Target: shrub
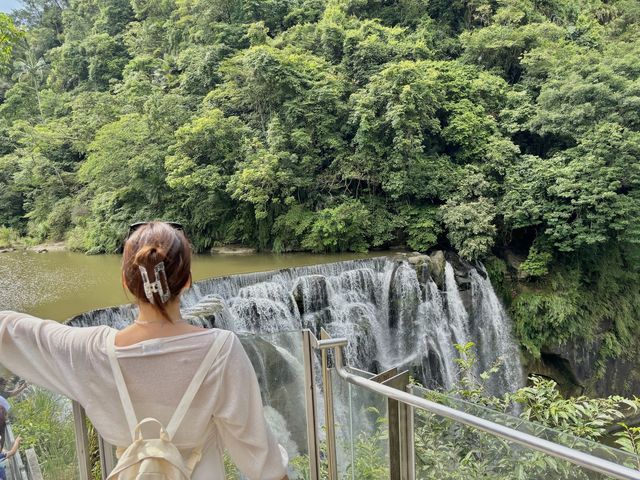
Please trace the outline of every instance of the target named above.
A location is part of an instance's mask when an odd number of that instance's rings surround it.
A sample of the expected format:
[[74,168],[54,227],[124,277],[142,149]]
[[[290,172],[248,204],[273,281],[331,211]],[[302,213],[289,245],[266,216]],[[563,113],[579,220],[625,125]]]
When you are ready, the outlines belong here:
[[[499,369],[495,366],[478,378],[470,379],[469,374],[473,370],[475,361],[474,346],[470,344],[456,346],[459,352],[459,384],[447,393],[429,391],[424,395],[427,399],[492,420],[495,415],[498,422],[545,438],[562,442],[562,432],[590,440],[602,439],[618,421],[628,415],[635,415],[640,407],[640,398],[632,400],[617,396],[602,398],[562,398],[554,381],[534,376],[530,377],[531,385],[500,397],[491,396],[484,387],[485,382]],[[527,449],[521,449],[512,443],[423,410],[416,410],[415,429],[416,478],[427,480],[462,480],[485,479],[504,480],[532,478],[577,479],[586,480],[591,477],[583,470],[570,463],[542,453]],[[615,458],[629,463],[632,468],[639,466],[638,447],[640,443],[640,429],[627,428],[622,423],[624,430],[617,435],[619,445],[636,457],[631,457],[621,454]],[[497,412],[514,411],[514,405],[522,409],[519,417],[490,412],[486,406]],[[585,442],[572,447],[588,451],[599,444]],[[523,425],[522,419],[535,423]]]
[[543,277],[549,273],[549,265],[553,258],[551,253],[546,251],[540,251],[536,248],[532,247],[529,252],[527,259],[519,266],[519,272],[525,277]]
[[367,240],[371,226],[370,212],[362,203],[356,200],[348,200],[336,206],[324,209],[316,213],[313,223],[303,241],[303,247],[316,252],[338,252],[343,251],[366,252],[370,244]]
[[400,210],[408,237],[407,244],[410,248],[417,251],[424,252],[437,245],[438,241],[438,237],[442,232],[442,227],[440,221],[440,210],[436,207],[431,206],[417,207],[408,206]]
[[15,229],[9,228],[11,227],[0,226],[0,248],[14,247],[18,242],[20,237],[18,233]]
[[70,401],[56,394],[46,390],[31,386],[28,390],[28,394],[22,394],[21,400],[13,402],[11,413],[14,417],[13,426],[15,434],[22,436],[24,449],[34,447],[44,476],[48,480],[72,480],[78,478],[73,421],[73,416]]

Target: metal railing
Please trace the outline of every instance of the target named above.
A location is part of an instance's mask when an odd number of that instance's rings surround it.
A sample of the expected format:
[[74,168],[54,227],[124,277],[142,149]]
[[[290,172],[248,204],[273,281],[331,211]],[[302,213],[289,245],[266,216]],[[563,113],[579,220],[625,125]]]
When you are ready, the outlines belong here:
[[[8,478],[12,480],[30,480],[27,470],[20,455],[15,455],[6,461],[6,469],[8,472]],[[5,445],[8,447],[12,445],[15,439],[12,429],[10,425],[6,425],[6,429],[4,437],[5,439]]]
[[[621,479],[640,480],[640,472],[611,461],[515,429],[427,399],[410,393],[409,375],[394,368],[376,375],[349,367],[345,363],[342,349],[349,343],[346,338],[332,338],[322,329],[319,341],[310,330],[302,330],[301,335],[304,376],[307,446],[309,465],[309,479],[321,480],[321,464],[326,464],[329,480],[338,480],[338,471],[336,445],[336,426],[334,420],[334,395],[331,377],[333,373],[346,382],[381,396],[386,401],[387,409],[389,460],[389,475],[391,480],[415,480],[414,423],[414,413],[418,410],[429,412],[458,424],[474,428],[494,437],[516,443],[521,446],[566,461],[590,471]],[[73,409],[80,480],[89,480],[90,473],[88,439],[84,411],[80,405],[74,402]],[[321,436],[316,377],[316,352],[320,357],[326,441],[326,451],[321,454],[320,443]],[[99,447],[103,480],[115,465],[114,448],[99,437]]]
[[[315,347],[320,350],[325,358],[328,349],[334,350],[335,369],[339,376],[346,381],[396,401],[405,406],[424,410],[464,425],[472,427],[492,435],[571,463],[591,471],[601,473],[615,478],[629,480],[640,480],[640,472],[601,458],[499,424],[434,402],[389,385],[355,375],[346,369],[342,350],[348,343],[346,338],[330,338],[324,333],[322,340],[315,340]],[[407,446],[405,455],[392,449],[392,456],[409,465],[393,468],[393,461],[391,467],[391,478],[396,478],[412,480],[413,476],[410,465],[414,464],[412,458],[404,458],[410,456],[411,449]],[[324,405],[328,423],[333,417],[333,402],[329,401]],[[330,463],[329,480],[337,479],[337,472]],[[331,376],[323,374],[323,379]],[[323,361],[323,369],[327,363]],[[401,434],[398,439],[404,439]],[[334,437],[331,441],[336,442]]]

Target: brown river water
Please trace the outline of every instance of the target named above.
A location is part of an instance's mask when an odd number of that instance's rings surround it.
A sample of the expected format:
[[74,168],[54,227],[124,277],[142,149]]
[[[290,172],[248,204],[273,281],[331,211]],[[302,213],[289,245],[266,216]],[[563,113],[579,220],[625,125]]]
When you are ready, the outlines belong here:
[[[0,310],[12,310],[24,312],[43,318],[63,321],[77,314],[94,309],[132,302],[132,295],[126,296],[121,284],[121,255],[102,255],[92,256],[71,252],[54,252],[40,253],[19,251],[0,254]],[[192,264],[193,280],[198,281],[206,278],[300,266],[385,255],[391,254],[383,251],[363,254],[310,254],[306,253],[280,254],[259,253],[236,255],[215,254],[194,256]]]

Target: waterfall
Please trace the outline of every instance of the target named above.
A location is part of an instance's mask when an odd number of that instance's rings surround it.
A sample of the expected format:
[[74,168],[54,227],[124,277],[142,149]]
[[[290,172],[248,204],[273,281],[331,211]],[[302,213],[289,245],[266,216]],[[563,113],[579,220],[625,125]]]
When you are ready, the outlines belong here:
[[401,262],[396,268],[391,280],[389,291],[389,301],[388,324],[391,334],[392,350],[386,363],[388,367],[402,363],[406,363],[406,359],[416,351],[415,340],[418,334],[418,326],[421,319],[418,314],[420,305],[422,301],[422,295],[416,272],[407,262]]
[[454,341],[452,329],[445,314],[442,297],[435,283],[430,279],[426,282],[425,301],[421,306],[420,317],[424,319],[422,323],[423,327],[421,351],[422,355],[422,379],[431,379],[429,386],[449,390],[456,384],[458,370],[454,360],[457,356],[457,352],[454,346]]
[[499,361],[503,375],[489,377],[489,390],[499,392],[514,391],[523,385],[523,369],[518,348],[513,339],[510,321],[503,306],[497,297],[488,277],[484,271],[482,276],[476,269],[470,271],[474,316],[474,332],[480,366],[484,371],[491,367],[491,362]]
[[[499,361],[503,367],[489,380],[488,390],[497,396],[524,385],[519,349],[511,334],[510,321],[482,267],[469,266],[450,255],[448,263],[441,254],[443,264],[437,268],[427,261],[416,266],[397,258],[375,258],[210,279],[198,282],[182,296],[182,313],[193,324],[232,330],[238,333],[258,375],[264,400],[279,430],[287,432],[286,441],[292,456],[306,447],[304,420],[304,396],[301,341],[298,333],[283,334],[309,327],[318,337],[320,328],[325,328],[333,337],[342,336],[350,340],[344,354],[349,365],[375,373],[394,366],[411,369],[413,375],[430,388],[451,389],[458,381],[457,352],[453,344],[475,342],[478,361],[476,375]],[[109,325],[119,329],[128,325],[138,312],[131,305],[84,313],[68,321],[73,325]],[[440,278],[435,271],[444,272]]]
[[469,315],[464,306],[455,278],[454,269],[448,261],[445,265],[445,276],[447,312],[453,341],[458,344],[465,345],[469,340]]
[[[429,387],[451,388],[455,384],[458,373],[454,360],[458,355],[453,345],[474,341],[478,358],[477,373],[489,369],[497,360],[503,366],[490,382],[490,391],[498,395],[524,384],[518,347],[512,337],[509,319],[482,267],[464,266],[458,261],[444,263],[444,278],[439,289],[427,266],[415,267],[402,260],[382,257],[210,279],[196,283],[182,298],[183,315],[194,324],[229,329],[238,333],[267,334],[311,328],[317,336],[322,326],[333,336],[344,336],[350,340],[344,354],[350,365],[373,372],[396,366],[412,368],[414,374]],[[70,320],[71,325],[110,325],[118,329],[127,326],[137,313],[134,306],[121,306],[84,313]]]

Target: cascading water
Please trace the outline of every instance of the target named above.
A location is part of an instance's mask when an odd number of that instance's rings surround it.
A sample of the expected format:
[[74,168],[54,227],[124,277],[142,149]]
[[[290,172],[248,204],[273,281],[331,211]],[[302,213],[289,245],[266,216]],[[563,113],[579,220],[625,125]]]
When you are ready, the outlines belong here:
[[[474,268],[451,256],[443,266],[442,278],[436,278],[434,267],[425,255],[426,263],[413,267],[405,259],[377,258],[212,279],[199,282],[182,297],[183,315],[193,323],[203,326],[229,329],[239,333],[260,379],[264,402],[270,409],[270,416],[277,421],[277,430],[287,431],[286,440],[290,456],[305,448],[304,409],[304,394],[301,344],[299,335],[277,333],[310,328],[318,335],[320,327],[324,328],[333,336],[343,336],[350,340],[344,354],[349,365],[374,372],[395,366],[409,368],[427,387],[449,389],[455,385],[458,378],[455,343],[476,342],[479,373],[500,360],[504,367],[490,380],[489,391],[497,395],[516,389],[524,383],[518,348],[511,335],[509,320],[482,267]],[[123,306],[83,314],[70,320],[69,324],[82,326],[104,324],[119,328],[126,326],[137,314],[133,307]]]
[[478,354],[478,359],[482,370],[490,369],[492,361],[499,361],[502,366],[502,375],[489,377],[489,391],[501,392],[514,391],[523,385],[523,369],[518,348],[513,340],[510,321],[503,306],[497,297],[488,277],[483,270],[481,275],[478,270],[470,270],[474,317],[472,326]]
[[386,367],[405,363],[416,351],[415,339],[418,338],[419,325],[423,323],[418,314],[420,305],[422,301],[422,294],[415,270],[406,261],[397,265],[390,281],[389,294],[388,326],[390,333],[390,347],[385,358],[380,359],[382,364]]
[[457,376],[457,368],[454,360],[457,355],[451,328],[449,322],[449,317],[443,314],[444,310],[442,296],[435,283],[429,279],[425,285],[425,300],[421,306],[420,316],[424,319],[423,325],[422,344],[418,346],[422,356],[422,378],[431,380],[431,386],[439,386],[446,390],[450,390],[455,384]]
[[463,345],[469,341],[469,313],[465,308],[455,278],[455,273],[451,264],[447,262],[445,265],[445,290],[447,310],[452,339],[455,343]]

